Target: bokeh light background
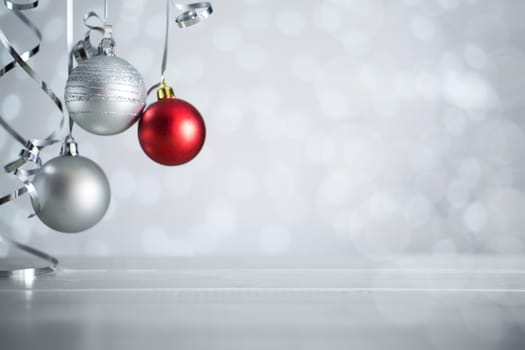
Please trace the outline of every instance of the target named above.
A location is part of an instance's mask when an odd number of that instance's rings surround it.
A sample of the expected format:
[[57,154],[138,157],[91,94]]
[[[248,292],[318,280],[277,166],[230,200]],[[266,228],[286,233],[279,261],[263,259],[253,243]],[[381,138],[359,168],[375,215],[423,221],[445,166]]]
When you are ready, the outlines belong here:
[[[525,165],[522,160],[525,153],[525,38],[525,1],[439,0],[329,0],[325,1],[215,0],[213,16],[203,24],[184,30],[172,26],[167,76],[178,96],[193,103],[203,113],[209,133],[203,152],[189,165],[165,168],[150,161],[139,148],[135,126],[122,135],[101,138],[76,129],[80,153],[98,162],[106,171],[113,189],[110,211],[99,225],[82,234],[68,235],[52,232],[36,219],[26,219],[31,210],[28,196],[0,208],[1,228],[20,240],[55,254],[108,256],[131,255],[200,256],[204,255],[373,256],[388,254],[424,253],[431,254],[484,253],[512,254],[525,252]],[[164,1],[110,0],[110,19],[113,23],[117,54],[136,66],[150,86],[159,80],[164,28]],[[59,117],[51,102],[19,68],[0,80],[0,113],[29,137],[42,137],[55,127]],[[43,0],[38,9],[26,12],[44,32],[41,52],[30,62],[62,97],[67,75],[66,2]],[[35,41],[22,24],[2,6],[0,23],[18,48],[29,48]],[[82,15],[90,9],[102,13],[102,1],[75,2],[75,42],[83,36]],[[15,158],[20,148],[3,130],[0,135],[2,165]],[[6,194],[20,185],[14,177],[2,174],[0,189]],[[0,257],[15,253],[4,242],[0,241]],[[5,49],[0,50],[1,63],[10,61]],[[46,152],[47,159],[58,152],[57,146]]]

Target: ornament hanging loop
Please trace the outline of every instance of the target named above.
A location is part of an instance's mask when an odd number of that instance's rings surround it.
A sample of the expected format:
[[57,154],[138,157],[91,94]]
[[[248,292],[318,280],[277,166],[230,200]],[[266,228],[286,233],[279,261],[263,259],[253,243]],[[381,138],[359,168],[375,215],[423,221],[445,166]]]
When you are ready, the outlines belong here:
[[115,42],[112,36],[112,25],[105,24],[104,27],[104,36],[99,45],[98,50],[98,55],[114,56],[115,54],[114,50]]
[[[107,23],[107,17],[103,18],[99,16],[96,12],[90,11],[84,15],[83,20],[84,25],[88,30],[82,39],[74,46],[70,55],[69,69],[70,73],[73,67],[72,59],[74,58],[77,64],[94,56],[99,55],[103,55],[114,56],[115,54],[114,49],[115,43],[112,36],[112,25]],[[101,33],[103,36],[102,40],[96,49],[91,43],[91,32],[94,31]],[[105,14],[107,15],[107,10]]]
[[62,156],[75,156],[79,155],[78,150],[78,144],[72,139],[66,139],[62,145],[61,147],[60,154]]

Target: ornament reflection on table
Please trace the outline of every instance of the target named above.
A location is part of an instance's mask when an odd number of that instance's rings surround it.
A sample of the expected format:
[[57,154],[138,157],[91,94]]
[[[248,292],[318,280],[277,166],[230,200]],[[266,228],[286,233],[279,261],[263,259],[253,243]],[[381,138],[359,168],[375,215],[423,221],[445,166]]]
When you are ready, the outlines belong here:
[[[67,233],[82,232],[96,225],[104,216],[110,204],[110,186],[103,169],[90,159],[80,156],[72,131],[75,123],[88,132],[99,135],[113,135],[125,131],[140,118],[140,124],[138,129],[140,145],[151,159],[163,165],[180,165],[192,160],[201,150],[206,134],[204,121],[198,110],[186,101],[175,98],[172,88],[167,86],[164,79],[166,65],[170,16],[170,5],[183,12],[174,19],[181,29],[200,22],[212,13],[211,3],[178,4],[170,0],[166,0],[166,29],[160,83],[153,86],[146,92],[144,81],[139,72],[125,60],[115,56],[112,26],[107,22],[108,2],[104,0],[104,19],[91,11],[84,16],[84,24],[88,29],[84,39],[72,46],[72,0],[67,0],[67,39],[69,51],[69,75],[63,97],[70,117],[66,120],[60,99],[26,62],[39,51],[40,42],[30,50],[20,53],[14,48],[0,27],[0,40],[14,60],[0,69],[0,78],[18,65],[33,79],[50,98],[62,114],[57,128],[44,139],[29,139],[22,136],[0,115],[0,126],[24,147],[20,152],[19,158],[5,166],[6,171],[17,176],[24,186],[0,199],[0,205],[10,202],[26,193],[30,195],[34,213],[44,224],[56,231]],[[0,233],[4,239],[15,247],[46,261],[49,266],[4,270],[0,270],[0,277],[22,276],[26,273],[37,274],[55,271],[58,262],[56,258],[19,242],[7,235]],[[5,6],[24,23],[38,39],[42,38],[41,32],[21,11],[38,7],[38,0],[23,1],[5,0]],[[42,164],[41,151],[48,146],[62,142],[61,154]],[[104,34],[96,51],[91,45],[90,34],[93,30]],[[158,86],[158,101],[150,105],[143,113],[147,96]],[[97,19],[101,25],[88,24],[89,19]],[[34,168],[24,169],[25,164],[32,164]]]

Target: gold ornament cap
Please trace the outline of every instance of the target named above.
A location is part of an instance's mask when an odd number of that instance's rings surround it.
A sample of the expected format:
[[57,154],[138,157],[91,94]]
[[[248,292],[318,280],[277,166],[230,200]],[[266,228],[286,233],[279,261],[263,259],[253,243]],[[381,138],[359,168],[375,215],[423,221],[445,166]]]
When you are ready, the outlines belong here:
[[170,99],[175,98],[174,90],[171,86],[167,85],[165,79],[162,79],[161,84],[157,91],[157,96],[158,100],[160,100],[170,98]]

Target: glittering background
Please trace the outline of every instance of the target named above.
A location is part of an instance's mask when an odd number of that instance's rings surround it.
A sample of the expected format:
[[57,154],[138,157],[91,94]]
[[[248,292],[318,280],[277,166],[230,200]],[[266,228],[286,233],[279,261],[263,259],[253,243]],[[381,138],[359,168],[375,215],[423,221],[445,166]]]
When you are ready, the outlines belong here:
[[[25,218],[31,211],[28,197],[0,209],[1,227],[21,240],[57,254],[90,255],[227,255],[271,254],[340,256],[418,253],[444,254],[493,252],[498,253],[525,253],[525,164],[524,104],[525,98],[525,3],[521,1],[437,0],[225,1],[214,1],[215,14],[204,24],[181,31],[173,26],[167,76],[178,96],[194,103],[207,121],[208,137],[202,153],[189,165],[167,169],[152,162],[140,151],[135,128],[115,137],[98,137],[75,129],[81,153],[97,161],[104,168],[112,186],[112,204],[102,223],[85,233],[74,235],[55,234],[37,220]],[[164,1],[110,1],[110,18],[114,25],[117,54],[135,64],[149,86],[159,80],[163,32]],[[0,80],[0,113],[31,137],[43,136],[55,126],[58,116],[52,105],[20,69]],[[36,10],[27,12],[43,30],[42,51],[30,61],[61,97],[67,74],[65,39],[66,1],[46,1]],[[19,49],[35,41],[18,21],[2,7],[0,22]],[[90,9],[101,11],[101,3],[76,2],[75,41],[84,34],[80,17]],[[0,131],[1,164],[15,158],[20,147]],[[0,182],[2,193],[13,190],[19,183],[5,174]],[[6,244],[0,241],[0,257],[11,253]],[[8,62],[7,51],[0,50],[0,60]]]

